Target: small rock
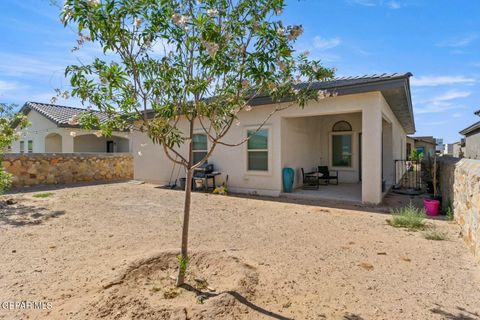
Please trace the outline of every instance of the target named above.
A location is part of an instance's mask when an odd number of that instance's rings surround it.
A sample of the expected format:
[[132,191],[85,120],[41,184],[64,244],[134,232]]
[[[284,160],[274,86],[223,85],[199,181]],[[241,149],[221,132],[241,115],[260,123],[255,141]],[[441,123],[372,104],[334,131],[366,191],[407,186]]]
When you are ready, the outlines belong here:
[[15,253],[16,253],[16,250],[13,250],[10,252]]
[[208,286],[207,285],[207,290],[209,290],[210,292],[214,292],[217,290],[215,288]]
[[201,304],[205,303],[203,302],[209,298],[206,295],[202,294],[198,295],[197,296],[197,303]]

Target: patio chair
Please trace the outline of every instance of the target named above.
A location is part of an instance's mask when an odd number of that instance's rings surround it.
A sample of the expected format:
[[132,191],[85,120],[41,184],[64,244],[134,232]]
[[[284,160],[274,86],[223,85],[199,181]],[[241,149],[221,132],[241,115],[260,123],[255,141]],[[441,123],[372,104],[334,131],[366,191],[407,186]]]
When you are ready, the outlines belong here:
[[305,173],[303,168],[301,168],[303,182],[302,189],[318,189],[319,187],[319,181],[317,177],[318,176],[310,175],[308,174],[310,173]]
[[329,170],[328,166],[318,166],[318,172],[322,175],[317,179],[325,181],[326,185],[330,183],[330,180],[336,181],[336,183],[334,184],[338,185],[338,171],[336,170]]

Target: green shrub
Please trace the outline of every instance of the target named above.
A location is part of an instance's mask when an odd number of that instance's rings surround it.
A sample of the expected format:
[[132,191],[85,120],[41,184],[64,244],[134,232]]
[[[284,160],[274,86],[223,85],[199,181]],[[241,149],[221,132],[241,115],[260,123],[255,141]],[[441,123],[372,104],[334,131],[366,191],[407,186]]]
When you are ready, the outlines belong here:
[[38,193],[33,195],[33,197],[38,198],[46,198],[54,195],[54,193],[50,192],[46,192],[44,193]]
[[453,209],[449,206],[446,211],[446,216],[448,220],[453,221],[454,219],[454,213]]
[[389,224],[394,227],[405,228],[413,230],[421,230],[425,228],[425,213],[423,209],[416,208],[411,202],[408,206],[398,209],[392,210],[392,219],[388,220]]
[[444,232],[437,230],[434,226],[426,231],[425,230],[424,235],[425,239],[430,240],[439,241],[446,240],[447,238],[447,234]]

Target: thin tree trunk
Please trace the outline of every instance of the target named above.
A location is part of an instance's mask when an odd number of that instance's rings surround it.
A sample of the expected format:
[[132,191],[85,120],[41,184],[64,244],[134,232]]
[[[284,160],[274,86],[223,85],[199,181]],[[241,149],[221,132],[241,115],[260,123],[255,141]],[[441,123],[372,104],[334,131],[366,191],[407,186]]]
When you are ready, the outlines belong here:
[[[192,152],[193,126],[194,122],[193,118],[190,122],[189,135],[188,160],[188,165],[186,171],[185,197],[184,204],[184,213],[182,233],[181,252],[181,258],[185,266],[188,262],[188,242],[189,224],[191,201],[192,179],[193,174],[192,165],[193,158]],[[186,269],[182,269],[182,264],[180,264],[177,279],[176,286],[180,286],[184,284],[184,281]]]

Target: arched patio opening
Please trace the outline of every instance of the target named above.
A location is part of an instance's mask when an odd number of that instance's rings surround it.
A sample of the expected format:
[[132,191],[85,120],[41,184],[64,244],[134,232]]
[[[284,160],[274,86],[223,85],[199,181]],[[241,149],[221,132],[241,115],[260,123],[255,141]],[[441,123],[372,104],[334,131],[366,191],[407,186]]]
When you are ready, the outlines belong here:
[[45,152],[48,153],[61,153],[62,151],[62,137],[60,134],[56,133],[49,133],[45,138]]
[[110,153],[119,153],[130,152],[130,146],[129,139],[122,137],[117,136],[107,137],[99,137],[94,134],[87,134],[74,137],[73,142],[74,152],[92,152],[99,153],[103,152]]

